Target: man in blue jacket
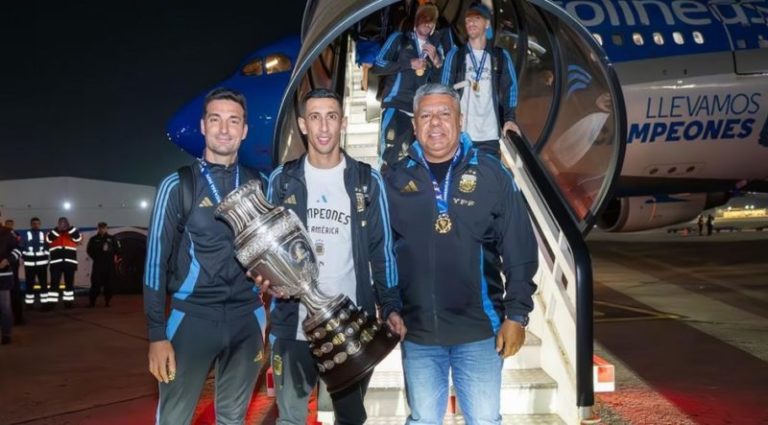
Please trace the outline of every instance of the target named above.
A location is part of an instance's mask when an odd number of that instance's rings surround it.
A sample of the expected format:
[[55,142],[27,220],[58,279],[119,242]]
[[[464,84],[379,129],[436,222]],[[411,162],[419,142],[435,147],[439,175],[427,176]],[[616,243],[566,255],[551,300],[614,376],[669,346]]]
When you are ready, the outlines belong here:
[[528,315],[533,307],[532,295],[536,287],[532,280],[537,267],[537,246],[523,196],[510,174],[494,156],[482,153],[460,129],[461,117],[458,94],[451,88],[437,83],[420,87],[414,99],[414,125],[417,141],[412,144],[406,157],[394,165],[385,176],[391,214],[403,305],[402,314],[408,333],[402,346],[407,399],[411,412],[407,424],[441,423],[447,404],[449,369],[452,377],[461,409],[468,423],[500,424],[500,389],[503,358],[515,354],[524,342]]
[[413,130],[410,122],[412,115],[412,99],[417,88],[424,83],[440,80],[440,69],[444,55],[440,37],[441,32],[434,32],[439,15],[437,7],[430,3],[419,6],[415,15],[413,27],[403,32],[395,32],[390,35],[377,56],[371,72],[383,77],[385,86],[383,93],[380,138],[382,170],[401,158],[413,138]]
[[[206,95],[200,129],[206,140],[203,157],[195,161],[189,168],[172,173],[159,186],[150,223],[144,281],[144,304],[149,336],[149,370],[159,382],[159,401],[156,423],[170,425],[189,424],[210,368],[214,367],[216,375],[215,401],[217,424],[242,424],[251,398],[257,375],[263,361],[263,338],[258,316],[263,313],[258,292],[235,257],[233,232],[223,221],[215,219],[214,210],[225,196],[241,184],[255,177],[237,162],[237,150],[247,134],[245,97],[241,94],[227,89],[217,89]],[[171,313],[165,319],[166,293],[171,294]]]
[[[344,294],[373,317],[379,305],[382,319],[386,320],[393,332],[403,337],[406,331],[399,313],[401,307],[386,197],[382,179],[378,172],[346,155],[340,148],[341,133],[346,125],[340,97],[334,92],[324,89],[314,89],[303,97],[298,124],[307,141],[307,154],[276,169],[269,178],[268,197],[273,204],[281,205],[294,211],[304,224],[314,245],[319,271],[319,288],[328,295]],[[277,424],[306,424],[308,397],[317,383],[318,369],[301,326],[307,312],[297,299],[277,299],[270,314],[271,332],[277,338],[273,347],[272,365],[274,370],[279,413]],[[355,384],[331,395],[337,425],[362,424],[367,420],[363,401],[370,378],[369,374]]]

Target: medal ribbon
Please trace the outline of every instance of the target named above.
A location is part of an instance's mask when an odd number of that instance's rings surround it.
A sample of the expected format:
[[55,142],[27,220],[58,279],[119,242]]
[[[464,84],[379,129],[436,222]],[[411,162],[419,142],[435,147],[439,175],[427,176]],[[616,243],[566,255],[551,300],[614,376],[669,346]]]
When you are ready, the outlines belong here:
[[455,165],[459,160],[461,156],[461,146],[459,146],[448,169],[443,183],[443,187],[441,188],[434,174],[431,170],[425,158],[422,155],[422,160],[423,164],[427,169],[432,180],[438,212],[438,216],[448,213],[448,209],[449,205],[447,199],[449,192],[452,170]]
[[479,83],[484,66],[488,56],[488,51],[484,49],[480,62],[479,67],[474,52],[474,50],[470,48],[469,55],[472,63],[475,68],[475,80],[479,85]]
[[[219,191],[215,185],[211,176],[210,173],[207,162],[201,158],[200,163],[201,172],[205,178],[208,184],[210,193],[214,198],[217,205],[221,203],[222,199]],[[240,173],[239,166],[235,163],[235,184],[234,188],[240,187]]]

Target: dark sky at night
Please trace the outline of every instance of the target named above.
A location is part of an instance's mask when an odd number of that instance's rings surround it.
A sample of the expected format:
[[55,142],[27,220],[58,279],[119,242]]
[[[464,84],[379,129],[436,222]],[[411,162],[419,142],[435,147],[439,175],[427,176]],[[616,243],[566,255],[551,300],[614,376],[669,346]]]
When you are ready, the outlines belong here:
[[0,75],[2,79],[0,131],[0,180],[38,177],[69,176],[154,185],[165,175],[191,158],[165,139],[165,126],[169,118],[186,102],[234,73],[238,65],[250,52],[267,43],[298,32],[305,0],[216,2],[208,1],[117,0],[105,1],[86,0],[58,2],[26,1],[4,3],[0,23],[2,34]]

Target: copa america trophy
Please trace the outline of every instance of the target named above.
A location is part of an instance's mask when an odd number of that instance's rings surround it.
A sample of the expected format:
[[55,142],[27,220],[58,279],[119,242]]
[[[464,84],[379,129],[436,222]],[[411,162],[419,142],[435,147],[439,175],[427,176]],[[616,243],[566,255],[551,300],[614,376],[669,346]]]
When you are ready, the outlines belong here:
[[255,276],[257,274],[270,281],[272,288],[290,297],[298,297],[307,310],[307,316],[302,325],[319,369],[320,375],[331,393],[341,390],[356,382],[375,367],[394,347],[400,339],[389,330],[387,325],[358,307],[345,295],[327,296],[318,287],[318,269],[313,246],[303,225],[294,212],[281,206],[276,207],[267,202],[259,182],[254,180],[236,189],[225,198],[215,211],[216,216],[224,219],[234,231],[237,260]]

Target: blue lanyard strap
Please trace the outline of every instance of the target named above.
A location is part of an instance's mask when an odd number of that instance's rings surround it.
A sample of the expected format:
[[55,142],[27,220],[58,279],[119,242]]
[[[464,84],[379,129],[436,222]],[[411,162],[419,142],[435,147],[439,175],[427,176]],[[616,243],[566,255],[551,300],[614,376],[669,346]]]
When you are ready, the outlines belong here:
[[474,50],[470,48],[469,51],[469,55],[472,63],[475,68],[475,81],[479,83],[483,69],[488,56],[488,51],[484,49],[480,62],[479,67],[474,52]]
[[442,189],[440,186],[435,176],[425,158],[422,156],[422,160],[423,164],[427,169],[432,180],[438,212],[438,215],[447,214],[449,205],[446,198],[449,196],[449,192],[452,170],[459,160],[461,156],[461,146],[459,146],[447,171],[444,180]]
[[[209,187],[209,190],[215,201],[217,205],[222,202],[222,197],[211,176],[210,173],[207,162],[202,158],[200,161],[200,168],[202,174],[206,180]],[[240,173],[239,166],[235,163],[235,183],[234,188],[240,187]]]

